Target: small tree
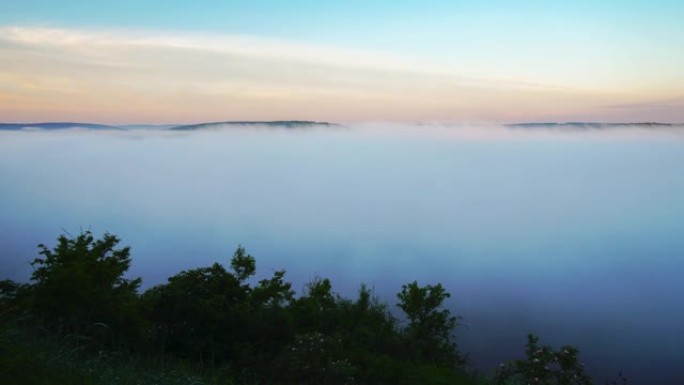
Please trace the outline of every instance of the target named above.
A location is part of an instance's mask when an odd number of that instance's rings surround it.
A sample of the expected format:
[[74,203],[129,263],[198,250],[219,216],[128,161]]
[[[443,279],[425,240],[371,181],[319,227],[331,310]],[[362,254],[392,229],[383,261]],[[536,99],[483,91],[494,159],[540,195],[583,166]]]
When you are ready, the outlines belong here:
[[246,355],[253,338],[255,315],[266,303],[279,306],[288,300],[289,285],[283,281],[284,272],[277,272],[273,279],[260,282],[257,293],[259,298],[254,300],[254,290],[245,281],[255,273],[256,267],[255,258],[247,253],[242,246],[238,246],[230,261],[232,272],[215,262],[212,266],[184,271],[169,278],[168,283],[151,288],[143,296],[148,316],[156,326],[152,333],[152,339],[159,346],[160,351],[173,353],[179,356],[213,364],[232,360]]
[[318,332],[313,332],[304,334],[296,335],[293,342],[284,348],[274,361],[275,369],[273,379],[275,383],[306,385],[311,384],[350,385],[357,384],[354,375],[359,370],[344,357],[343,348],[343,341],[337,338],[328,336]]
[[579,360],[579,351],[571,346],[564,346],[556,351],[548,346],[538,346],[538,337],[529,334],[527,338],[526,353],[526,359],[514,361],[502,364],[497,374],[497,384],[503,385],[520,383],[536,385],[591,385],[592,381],[584,370],[584,365]]
[[25,300],[26,294],[30,293],[29,285],[23,285],[8,279],[0,280],[0,322],[2,322],[6,316],[10,316],[23,309],[24,304],[22,300]]
[[253,288],[251,293],[253,305],[254,307],[279,308],[290,304],[294,299],[294,292],[291,288],[292,284],[284,280],[285,272],[284,270],[274,271],[273,276],[269,279],[260,280],[258,285]]
[[239,245],[232,257],[231,262],[231,266],[233,270],[238,281],[243,282],[251,276],[255,274],[256,268],[256,262],[254,257],[249,254],[247,254],[243,246]]
[[326,278],[316,278],[306,284],[304,295],[296,299],[289,308],[292,313],[296,323],[299,333],[318,332],[329,335],[336,331],[338,323],[338,296],[332,292],[332,285],[330,280]]
[[415,359],[428,362],[449,365],[462,365],[465,361],[460,355],[453,339],[453,333],[457,323],[457,317],[451,316],[450,311],[442,308],[442,302],[451,296],[440,284],[421,287],[416,281],[402,286],[402,291],[397,296],[400,301],[398,305],[407,315],[409,322],[405,330],[405,336],[409,352]]
[[41,257],[36,258],[31,264],[35,267],[31,280],[35,282],[32,288],[32,310],[49,327],[53,327],[59,332],[81,334],[96,324],[103,324],[110,329],[117,328],[123,329],[124,318],[130,314],[137,298],[137,290],[141,282],[139,278],[131,280],[122,277],[130,266],[130,247],[115,249],[120,240],[115,236],[107,233],[100,240],[95,240],[90,231],[84,231],[76,237],[59,236],[57,245],[51,250],[43,244],[38,245]]
[[207,360],[212,364],[216,361],[227,359],[231,354],[229,346],[232,342],[243,339],[244,316],[241,305],[247,297],[247,289],[241,286],[237,278],[217,262],[213,266],[184,271],[169,278],[168,283],[150,288],[143,296],[149,317],[156,326],[151,338],[159,345],[162,352],[167,350],[180,356],[195,359],[202,363]]

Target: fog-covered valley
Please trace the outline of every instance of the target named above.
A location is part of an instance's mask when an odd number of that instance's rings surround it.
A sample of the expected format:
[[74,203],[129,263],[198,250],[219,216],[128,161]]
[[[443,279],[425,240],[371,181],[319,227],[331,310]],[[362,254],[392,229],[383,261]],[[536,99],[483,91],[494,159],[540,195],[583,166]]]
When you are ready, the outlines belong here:
[[542,127],[484,125],[379,124],[311,125],[297,130],[265,125],[220,125],[201,130],[171,130],[172,124],[159,128],[117,129],[67,128],[0,131],[0,278],[27,281],[38,242],[51,245],[61,232],[76,234],[82,229],[115,234],[132,247],[131,276],[142,276],[145,289],[182,270],[227,261],[239,243],[257,258],[258,279],[284,267],[298,291],[313,277],[330,277],[337,292],[352,296],[362,282],[371,285],[380,297],[393,305],[403,282],[442,283],[452,294],[448,304],[453,313],[463,317],[464,326],[457,333],[459,345],[470,354],[471,365],[488,371],[504,360],[521,355],[526,333],[533,332],[552,345],[573,344],[579,348],[590,370],[600,381],[622,371],[639,383],[675,384],[684,380],[678,366],[682,359],[684,274],[684,131],[682,127],[645,125]]

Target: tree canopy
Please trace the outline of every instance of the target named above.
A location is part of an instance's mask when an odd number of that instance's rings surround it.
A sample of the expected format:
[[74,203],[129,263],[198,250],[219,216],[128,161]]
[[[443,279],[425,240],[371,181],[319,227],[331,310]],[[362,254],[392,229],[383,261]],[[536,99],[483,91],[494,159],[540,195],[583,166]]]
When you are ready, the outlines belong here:
[[137,296],[137,290],[141,282],[141,278],[129,279],[124,277],[131,264],[130,247],[116,248],[120,241],[118,237],[105,233],[102,238],[96,240],[90,231],[85,231],[74,237],[60,235],[57,240],[57,244],[52,250],[43,244],[38,245],[40,256],[31,262],[35,269],[31,277],[31,309],[35,315],[41,317],[46,326],[57,330],[61,333],[83,333],[94,325],[101,324],[111,328],[125,329],[127,323],[126,318],[134,313]]
[[[31,263],[35,269],[28,284],[0,280],[0,326],[14,319],[40,336],[76,337],[86,352],[100,356],[108,350],[137,357],[154,357],[154,362],[183,362],[201,370],[223,368],[234,383],[255,384],[481,384],[480,378],[466,372],[466,357],[460,353],[454,337],[460,318],[451,314],[444,303],[451,295],[441,283],[420,286],[417,281],[403,285],[397,296],[397,306],[405,314],[406,322],[401,322],[367,285],[360,285],[356,299],[347,299],[334,292],[331,279],[318,277],[307,284],[303,293],[297,297],[283,270],[275,271],[270,277],[252,282],[257,270],[256,259],[241,246],[237,247],[226,267],[220,263],[179,272],[161,284],[139,293],[141,278],[126,278],[131,262],[130,247],[119,247],[119,237],[106,233],[98,240],[88,230],[75,237],[61,235],[52,249],[40,244],[37,258]],[[577,350],[567,345],[558,351],[538,346],[536,336],[528,339],[527,360],[513,361],[501,367],[496,378],[499,384],[530,383],[562,385],[587,385],[591,382],[579,363]],[[0,370],[4,361],[0,346]]]

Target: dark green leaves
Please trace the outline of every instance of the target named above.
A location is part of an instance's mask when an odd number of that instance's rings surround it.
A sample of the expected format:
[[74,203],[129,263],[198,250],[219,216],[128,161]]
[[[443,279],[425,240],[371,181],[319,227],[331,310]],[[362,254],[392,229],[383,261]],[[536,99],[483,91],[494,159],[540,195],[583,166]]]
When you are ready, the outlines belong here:
[[400,301],[398,305],[406,314],[409,322],[405,330],[405,335],[408,351],[413,353],[413,358],[450,366],[458,366],[465,362],[459,354],[453,339],[453,335],[457,322],[457,318],[452,316],[448,310],[442,308],[442,302],[451,296],[440,284],[421,287],[415,281],[402,286],[402,290],[397,296]]
[[235,273],[238,280],[241,282],[245,281],[246,279],[255,274],[256,269],[255,258],[248,254],[247,255],[244,248],[240,245],[235,252],[231,260],[231,266]]
[[111,328],[123,328],[126,313],[133,313],[140,279],[127,280],[124,276],[131,263],[129,247],[116,248],[120,240],[115,236],[105,233],[101,239],[96,240],[89,230],[74,237],[60,236],[55,247],[51,250],[43,244],[39,245],[41,257],[36,258],[31,264],[36,268],[31,278],[34,282],[32,296],[32,309],[34,314],[42,318],[46,326],[64,333],[85,333],[96,324],[104,324]]
[[579,352],[576,348],[569,346],[564,346],[559,349],[555,350],[548,346],[538,346],[538,337],[529,334],[527,338],[526,351],[526,360],[517,360],[502,364],[497,374],[497,384],[516,384],[520,382],[532,384],[547,385],[592,385],[591,378],[584,372],[584,365],[579,360]]

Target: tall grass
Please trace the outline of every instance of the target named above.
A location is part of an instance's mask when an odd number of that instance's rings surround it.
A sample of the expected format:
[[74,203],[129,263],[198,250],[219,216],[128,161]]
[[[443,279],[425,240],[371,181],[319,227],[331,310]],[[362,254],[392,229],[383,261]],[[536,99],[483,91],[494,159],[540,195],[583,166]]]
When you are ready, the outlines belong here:
[[85,350],[79,340],[70,336],[58,337],[47,335],[38,330],[31,330],[23,328],[12,322],[2,322],[0,328],[0,384],[15,385],[172,385],[229,385],[234,383],[228,372],[228,368],[200,369],[180,360],[167,359],[162,362],[158,359],[147,358],[143,356],[122,354],[118,352]]

